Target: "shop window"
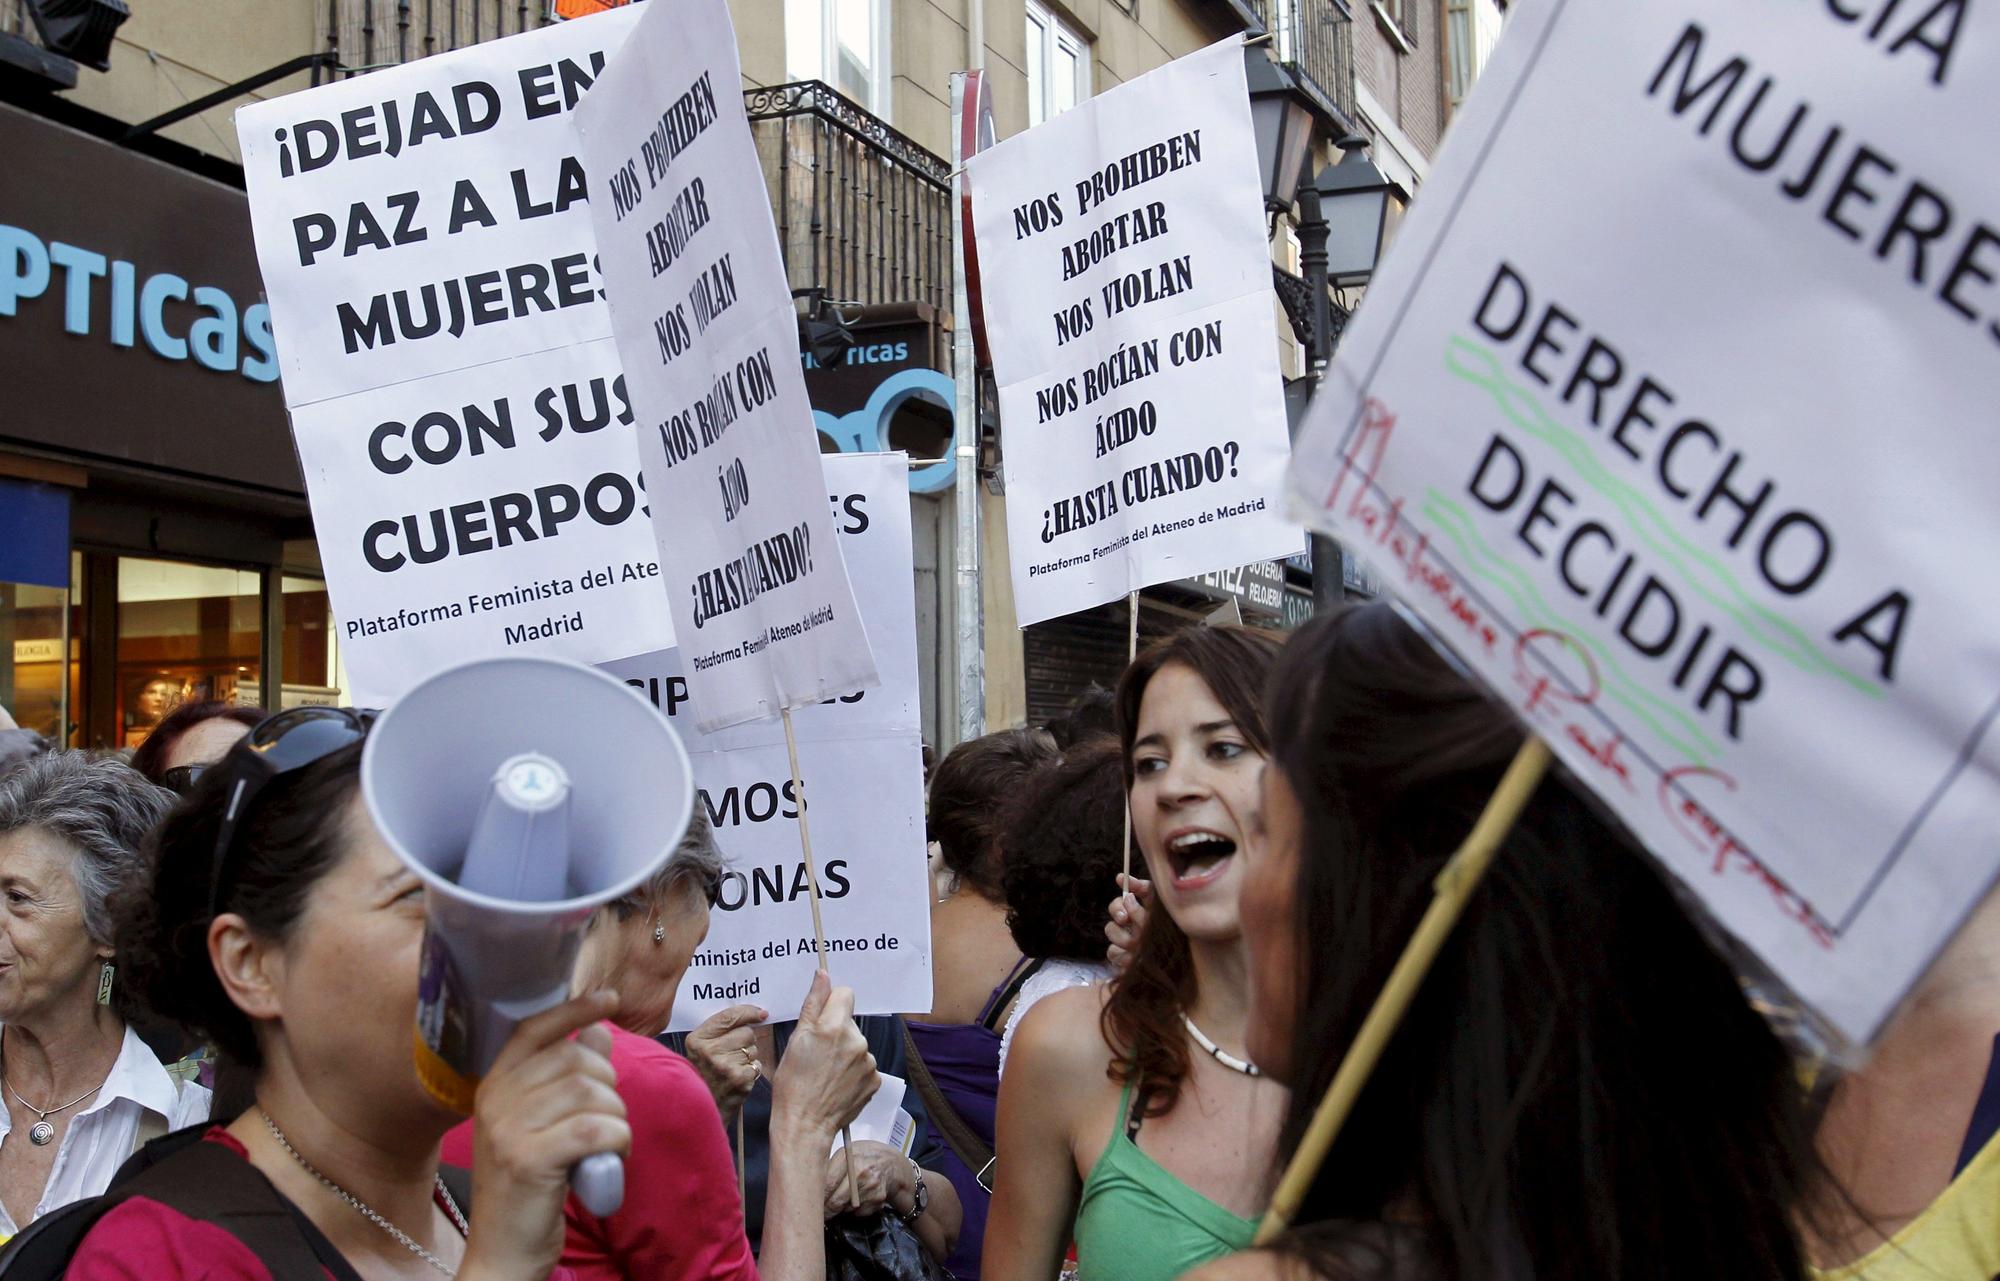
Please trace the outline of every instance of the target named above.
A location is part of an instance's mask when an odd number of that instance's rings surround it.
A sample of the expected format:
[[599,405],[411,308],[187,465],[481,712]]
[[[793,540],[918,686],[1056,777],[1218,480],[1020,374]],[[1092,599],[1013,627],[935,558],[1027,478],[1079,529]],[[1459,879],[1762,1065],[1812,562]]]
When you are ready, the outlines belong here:
[[1039,124],[1090,96],[1090,42],[1046,7],[1035,0],[1028,0],[1026,8],[1026,48],[1029,127]]
[[255,691],[262,646],[261,575],[252,571],[121,556],[117,562],[116,691],[118,702],[118,747],[140,745],[156,724],[182,702],[206,700],[252,703],[243,687]]
[[785,39],[787,74],[793,80],[823,80],[879,117],[889,118],[889,17],[887,0],[785,0]]
[[76,670],[69,588],[0,581],[0,704],[20,727],[38,732],[54,744],[68,744]]
[[275,705],[264,699],[254,676],[238,687],[241,701],[271,707],[291,708],[306,705],[344,706],[346,682],[324,580],[288,574],[281,578],[283,631],[279,654],[283,684],[281,698]]

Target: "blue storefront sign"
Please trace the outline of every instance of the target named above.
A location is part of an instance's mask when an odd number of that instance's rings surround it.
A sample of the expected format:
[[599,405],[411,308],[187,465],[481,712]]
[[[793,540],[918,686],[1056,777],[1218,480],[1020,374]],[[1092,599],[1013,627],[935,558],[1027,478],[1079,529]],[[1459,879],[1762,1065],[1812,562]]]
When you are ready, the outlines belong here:
[[67,488],[0,478],[0,581],[58,588],[69,587],[70,496]]

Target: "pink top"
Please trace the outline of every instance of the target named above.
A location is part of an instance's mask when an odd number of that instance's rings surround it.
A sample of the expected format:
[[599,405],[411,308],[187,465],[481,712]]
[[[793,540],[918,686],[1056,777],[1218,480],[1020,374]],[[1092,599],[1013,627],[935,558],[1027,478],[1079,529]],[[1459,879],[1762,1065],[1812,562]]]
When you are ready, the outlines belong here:
[[[622,1209],[603,1219],[586,1212],[572,1195],[566,1203],[567,1237],[561,1261],[579,1281],[757,1281],[756,1263],[745,1233],[733,1157],[715,1102],[693,1067],[678,1054],[649,1039],[610,1026],[613,1045],[611,1058],[632,1131],[632,1152],[626,1163],[626,1197]],[[443,1158],[448,1164],[471,1166],[474,1129],[469,1121],[446,1135]]]
[[[187,1217],[150,1198],[135,1197],[120,1204],[96,1223],[81,1243],[65,1275],[85,1281],[275,1281],[248,1246],[221,1227]],[[233,1136],[217,1126],[204,1139],[219,1145],[247,1160],[246,1148]],[[567,1270],[559,1268],[550,1281],[569,1277]]]

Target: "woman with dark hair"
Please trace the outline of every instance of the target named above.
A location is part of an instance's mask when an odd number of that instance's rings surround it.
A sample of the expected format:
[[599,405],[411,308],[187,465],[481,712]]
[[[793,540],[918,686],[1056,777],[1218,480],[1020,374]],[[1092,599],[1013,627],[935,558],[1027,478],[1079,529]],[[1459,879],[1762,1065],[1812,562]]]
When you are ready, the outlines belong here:
[[261,709],[211,699],[180,704],[154,727],[130,758],[131,766],[152,782],[185,796],[202,771],[221,758],[267,716]]
[[1260,690],[1280,643],[1270,634],[1237,627],[1191,628],[1152,645],[1123,674],[1115,700],[1134,839],[1153,879],[1152,910],[1129,968],[1108,987],[1065,991],[1042,1001],[1018,1027],[1002,1084],[996,1189],[984,1260],[988,1281],[1049,1281],[1074,1238],[1080,1280],[1165,1281],[1250,1242],[1286,1097],[1245,1058],[1246,949],[1237,903],[1266,745]]
[[[357,779],[367,714],[307,707],[271,717],[203,778],[154,834],[146,883],[124,899],[116,939],[138,997],[254,1071],[255,1105],[230,1124],[178,1142],[142,1176],[148,1192],[121,1201],[92,1226],[68,1268],[70,1277],[250,1281],[318,1274],[272,1267],[272,1251],[317,1259],[328,1276],[405,1277],[455,1272],[463,1281],[560,1277],[568,1168],[592,1152],[626,1152],[630,1134],[609,1058],[610,1036],[595,1023],[617,1008],[614,993],[589,993],[523,1021],[478,1089],[473,1206],[467,1211],[447,1190],[439,1170],[439,1142],[457,1120],[420,1086],[411,1059],[425,886],[386,845],[363,804]],[[223,1204],[224,1189],[233,1189],[250,1204]]]
[[1007,1012],[1001,1036],[1000,1067],[1003,1076],[1014,1033],[1025,1014],[1044,998],[1069,988],[1095,985],[1109,979],[1101,904],[1106,893],[1114,888],[1121,864],[1126,809],[1121,754],[1117,738],[1100,734],[1067,748],[1060,765],[1038,777],[1011,808],[1001,842],[1008,929],[1022,955],[1039,964]]
[[[1806,1269],[1796,1229],[1816,1172],[1802,1090],[1784,1045],[1746,1000],[1737,978],[1653,865],[1564,778],[1539,787],[1442,950],[1314,1180],[1291,1230],[1273,1247],[1203,1269],[1202,1278],[1610,1281],[1614,1279],[1799,1281]],[[1523,737],[1509,714],[1463,680],[1385,604],[1315,620],[1294,638],[1270,681],[1272,755],[1242,908],[1251,957],[1250,1048],[1256,1063],[1293,1088],[1280,1151],[1289,1156],[1432,897],[1435,878],[1477,820]]]
[[956,746],[932,774],[927,822],[935,854],[933,868],[934,999],[931,1011],[906,1016],[911,1073],[931,1118],[947,1142],[942,1166],[965,1213],[957,1240],[945,1264],[960,1281],[978,1281],[989,1192],[980,1177],[990,1158],[999,1081],[1000,1026],[1030,968],[1010,935],[1002,881],[1001,816],[1012,799],[1061,759],[1053,737],[1041,729],[1012,729],[986,735]]

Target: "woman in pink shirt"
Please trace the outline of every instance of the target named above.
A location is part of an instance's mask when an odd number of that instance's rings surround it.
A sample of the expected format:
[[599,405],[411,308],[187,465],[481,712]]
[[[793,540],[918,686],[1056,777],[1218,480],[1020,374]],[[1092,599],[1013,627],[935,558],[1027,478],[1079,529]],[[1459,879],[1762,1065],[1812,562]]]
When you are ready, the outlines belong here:
[[[632,1128],[624,1205],[609,1217],[592,1216],[573,1196],[566,1203],[567,1233],[561,1261],[583,1281],[760,1281],[759,1261],[747,1239],[731,1149],[713,1096],[689,1061],[650,1038],[669,1023],[678,987],[708,930],[723,868],[709,822],[698,804],[689,831],[661,871],[634,892],[599,909],[586,937],[571,990],[611,989],[620,995],[609,1029],[611,1061]],[[824,1276],[824,1186],[828,1149],[877,1088],[874,1062],[852,1017],[853,992],[832,988],[822,973],[809,994],[773,1085],[772,1159],[761,1263],[764,1281],[813,1281]],[[475,1124],[467,1123],[446,1137],[446,1162],[466,1166],[475,1149]]]

